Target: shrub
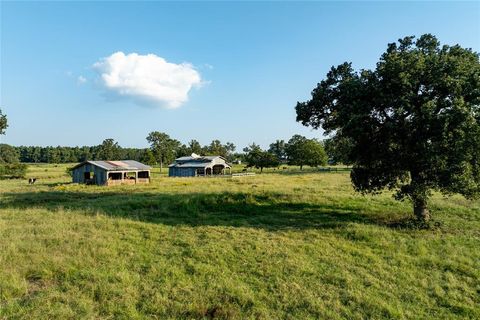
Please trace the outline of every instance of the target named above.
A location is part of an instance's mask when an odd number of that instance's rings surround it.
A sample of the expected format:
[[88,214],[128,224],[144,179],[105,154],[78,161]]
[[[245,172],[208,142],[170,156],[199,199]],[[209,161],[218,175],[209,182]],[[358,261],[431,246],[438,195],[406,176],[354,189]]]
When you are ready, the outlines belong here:
[[73,167],[67,167],[65,170],[67,175],[71,177],[73,177]]
[[0,179],[14,179],[25,178],[27,168],[27,164],[18,163],[14,163],[10,164],[4,163],[6,164],[0,164]]

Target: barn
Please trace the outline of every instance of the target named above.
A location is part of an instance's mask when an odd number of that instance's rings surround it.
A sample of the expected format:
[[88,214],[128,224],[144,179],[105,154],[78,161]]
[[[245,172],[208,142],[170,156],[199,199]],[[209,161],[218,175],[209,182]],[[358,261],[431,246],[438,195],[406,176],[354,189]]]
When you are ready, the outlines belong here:
[[200,156],[194,153],[190,156],[186,156],[175,159],[174,163],[169,166],[169,177],[184,177],[207,176],[222,175],[231,173],[231,167],[226,161],[226,159],[220,156]]
[[78,183],[93,184],[110,186],[112,185],[150,183],[150,173],[151,167],[133,160],[122,160],[120,161],[85,161],[77,165],[71,169],[73,182]]

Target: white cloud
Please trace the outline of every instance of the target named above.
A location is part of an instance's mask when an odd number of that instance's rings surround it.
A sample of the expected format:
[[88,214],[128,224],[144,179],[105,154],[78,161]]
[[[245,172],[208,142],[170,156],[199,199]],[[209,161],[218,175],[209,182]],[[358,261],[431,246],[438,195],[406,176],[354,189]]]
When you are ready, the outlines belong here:
[[82,84],[86,83],[87,81],[87,79],[81,75],[77,77],[77,84],[81,85]]
[[157,105],[169,108],[176,108],[180,106],[188,100],[188,93],[193,86],[199,87],[202,83],[201,76],[191,64],[187,63],[176,64],[168,62],[164,59],[153,54],[142,55],[135,53],[125,54],[122,52],[117,52],[103,59],[94,64],[94,68],[100,75],[102,84],[109,90],[119,95],[129,97],[143,101],[151,101]]

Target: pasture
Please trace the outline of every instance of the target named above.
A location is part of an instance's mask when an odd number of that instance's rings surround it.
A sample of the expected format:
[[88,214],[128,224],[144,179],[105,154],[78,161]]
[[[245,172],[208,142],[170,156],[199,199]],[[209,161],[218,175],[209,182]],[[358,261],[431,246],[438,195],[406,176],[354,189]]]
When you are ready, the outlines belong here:
[[28,176],[40,178],[35,185],[30,185],[24,180],[0,180],[0,318],[61,319],[72,318],[119,319],[205,319],[209,318],[232,319],[363,319],[367,318],[418,319],[480,319],[480,201],[468,201],[460,197],[433,196],[430,206],[434,220],[430,229],[417,229],[409,223],[410,204],[395,201],[389,193],[376,196],[362,196],[353,192],[347,172],[318,172],[312,169],[302,172],[292,169],[233,179],[221,178],[169,178],[155,171],[151,185],[104,187],[70,184],[64,165],[30,165]]

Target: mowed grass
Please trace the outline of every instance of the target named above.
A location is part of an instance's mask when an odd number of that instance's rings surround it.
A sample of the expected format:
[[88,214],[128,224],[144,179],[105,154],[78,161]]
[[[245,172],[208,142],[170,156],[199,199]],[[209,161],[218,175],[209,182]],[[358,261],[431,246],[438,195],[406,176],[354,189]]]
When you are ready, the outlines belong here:
[[168,178],[156,172],[152,185],[101,187],[70,184],[63,165],[38,165],[30,167],[29,176],[40,178],[32,187],[23,180],[0,181],[0,318],[57,319],[73,318],[118,319],[201,319],[214,318],[237,319],[375,319],[480,319],[480,201],[466,201],[458,196],[446,198],[436,194],[430,205],[435,220],[431,229],[425,230],[409,227],[410,204],[395,202],[389,193],[373,197],[354,194],[347,173],[295,172],[291,170],[233,179],[219,178]]

